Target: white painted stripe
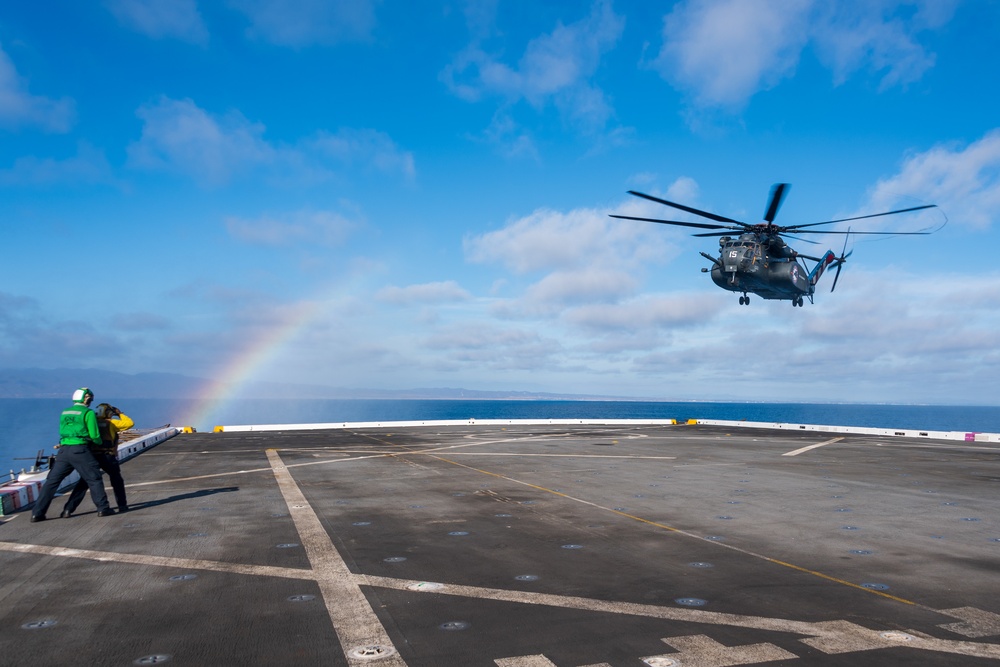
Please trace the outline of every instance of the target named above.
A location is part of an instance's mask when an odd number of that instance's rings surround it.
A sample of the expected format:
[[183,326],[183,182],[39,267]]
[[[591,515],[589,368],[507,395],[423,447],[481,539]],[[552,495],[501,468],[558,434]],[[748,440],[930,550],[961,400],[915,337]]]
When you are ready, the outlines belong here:
[[534,592],[428,582],[421,582],[383,577],[355,575],[358,583],[392,589],[525,604],[644,617],[687,622],[729,626],[815,636],[826,633],[817,632],[816,624],[809,622],[714,612],[684,607],[672,607]]
[[782,456],[796,456],[802,453],[821,447],[841,441],[845,439],[844,437],[837,437],[826,441],[801,448],[793,451],[782,454]]
[[529,656],[524,656],[508,658],[495,659],[494,662],[498,667],[556,667],[555,663],[552,662],[543,655],[533,655]]
[[[351,657],[350,650],[366,646],[393,646],[387,633],[359,587],[365,581],[356,582],[315,512],[304,496],[276,451],[269,448],[267,455],[276,479],[311,565],[313,574],[322,594],[336,633],[350,665],[371,665],[373,661]],[[405,667],[406,664],[397,653],[377,660],[379,666],[390,665]]]
[[[538,458],[542,457],[563,458],[590,458],[613,459],[659,460],[674,460],[678,457],[670,456],[643,456],[621,455],[576,454],[537,454],[515,453],[479,452],[455,452],[448,454],[452,456],[473,456],[477,457],[488,456],[500,457],[511,456],[521,458]],[[424,454],[424,451],[416,451],[407,453],[415,454]]]
[[501,426],[558,425],[676,425],[676,419],[486,419],[480,420],[473,418],[464,420],[385,421],[381,422],[354,422],[242,425],[232,425],[218,426],[225,432],[315,430],[386,428],[401,428],[423,426]]
[[695,422],[700,425],[722,426],[729,428],[749,428],[779,430],[793,430],[805,432],[826,432],[869,435],[885,437],[901,437],[946,440],[981,441],[988,441],[993,442],[1000,441],[1000,434],[982,433],[975,433],[963,431],[927,431],[923,430],[827,425],[798,424],[777,422],[758,422],[703,419],[699,419]]
[[[674,648],[677,652],[642,658],[649,665],[665,664],[670,665],[703,665],[708,666],[745,665],[782,660],[796,659],[798,656],[771,644],[766,643],[738,646],[726,646],[705,635],[689,635],[663,638],[663,642]],[[659,660],[670,661],[660,663]]]
[[64,547],[10,542],[0,542],[0,551],[36,554],[89,560],[161,567],[182,570],[190,570],[213,571],[234,574],[288,578],[304,580],[315,580],[315,575],[311,570],[203,560],[78,549]]
[[812,622],[715,612],[687,608],[659,606],[627,602],[620,602],[542,593],[412,581],[379,577],[355,575],[357,582],[362,584],[414,592],[465,597],[643,617],[796,634],[806,637],[800,641],[825,653],[834,654],[898,647],[905,644],[906,648],[960,655],[995,659],[1000,659],[1000,644],[949,640],[869,629],[844,620]]
[[[1000,656],[1000,645],[996,644],[938,639],[923,635],[883,632],[862,627],[843,620],[809,622],[714,612],[693,609],[601,600],[552,594],[434,583],[349,573],[324,531],[323,535],[335,555],[335,562],[313,560],[314,550],[309,552],[313,568],[306,570],[266,566],[75,549],[55,546],[0,542],[1,551],[162,567],[180,570],[204,570],[256,576],[279,577],[317,581],[326,599],[348,604],[355,610],[358,597],[363,603],[359,608],[366,618],[350,620],[350,624],[370,628],[373,623],[385,633],[360,591],[360,586],[371,586],[420,593],[428,593],[660,619],[702,624],[726,626],[803,635],[802,642],[825,653],[838,654],[900,646],[904,638],[906,648],[998,660]],[[996,616],[969,607],[937,612],[964,618],[992,618]],[[348,659],[350,665],[406,665],[397,654],[376,661]],[[501,662],[512,660],[538,660],[544,656],[527,656],[519,658],[505,658],[495,662],[502,667],[521,665],[528,667],[543,667],[544,662]],[[389,646],[388,639],[382,636],[379,641],[345,645],[345,650],[370,643]],[[315,515],[309,507],[294,508],[296,512]],[[335,578],[334,592],[323,586]],[[300,527],[300,538],[309,549],[316,545],[306,542]],[[320,566],[325,562],[333,566],[331,572]],[[339,597],[328,598],[329,592]],[[290,502],[290,506],[306,503]]]
[[938,626],[953,632],[974,638],[1000,635],[1000,615],[970,607],[954,608],[939,612],[962,620],[958,623],[944,624]]

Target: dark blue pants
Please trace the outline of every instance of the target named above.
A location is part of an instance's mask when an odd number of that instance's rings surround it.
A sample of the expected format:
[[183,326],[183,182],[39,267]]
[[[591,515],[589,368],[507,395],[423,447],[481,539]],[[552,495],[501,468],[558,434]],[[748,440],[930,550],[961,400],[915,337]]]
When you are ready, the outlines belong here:
[[77,471],[90,489],[92,498],[99,511],[110,509],[109,501],[105,492],[101,476],[101,470],[97,461],[94,456],[86,445],[64,445],[58,448],[54,463],[50,469],[32,513],[36,517],[44,517],[55,494],[62,482],[73,470]]
[[[118,509],[127,508],[127,502],[124,482],[116,455],[102,452],[92,452],[100,468],[107,473],[114,492]],[[64,508],[65,512],[74,513],[85,497],[88,486],[87,482],[81,478],[74,487]]]

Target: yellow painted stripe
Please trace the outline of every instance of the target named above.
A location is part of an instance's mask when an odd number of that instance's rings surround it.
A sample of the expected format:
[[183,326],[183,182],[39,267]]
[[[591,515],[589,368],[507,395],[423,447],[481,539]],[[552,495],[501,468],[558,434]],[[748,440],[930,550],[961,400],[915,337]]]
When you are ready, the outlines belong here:
[[413,455],[422,455],[485,475],[521,485],[546,493],[587,505],[664,530],[676,533],[768,562],[881,597],[909,605],[922,606],[915,602],[877,590],[864,587],[854,583],[813,570],[776,559],[731,545],[707,539],[684,530],[600,505],[596,503],[572,496],[565,493],[496,473],[464,464],[436,455],[411,449],[368,434],[356,433],[358,435],[404,450]]
[[875,595],[910,605],[917,605],[917,603],[880,591],[863,587],[857,584],[813,570],[730,545],[707,539],[684,530],[621,511],[610,508],[551,489],[519,480],[500,474],[470,466],[438,456],[431,456],[435,459],[507,481],[519,484],[550,494],[587,505],[664,530],[684,535],[720,547],[725,548],[778,565]]

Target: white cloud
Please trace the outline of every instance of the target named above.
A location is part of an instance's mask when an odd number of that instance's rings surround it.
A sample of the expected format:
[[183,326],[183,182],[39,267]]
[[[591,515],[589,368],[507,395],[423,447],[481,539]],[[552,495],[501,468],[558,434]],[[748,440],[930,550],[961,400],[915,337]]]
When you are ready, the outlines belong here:
[[496,17],[499,0],[466,0],[463,4],[463,11],[468,29],[473,38],[477,40],[487,38],[493,30]]
[[323,155],[348,166],[361,166],[387,173],[401,172],[407,179],[414,179],[416,172],[413,155],[409,152],[401,150],[385,132],[369,129],[344,128],[334,133],[322,131],[305,143],[305,147],[319,155]]
[[151,330],[156,331],[168,330],[172,328],[173,324],[170,318],[159,314],[146,312],[131,312],[115,314],[111,319],[112,326],[117,330],[126,332],[143,331]]
[[26,82],[20,77],[11,59],[4,50],[0,47],[0,128],[17,129],[24,127],[36,127],[46,132],[67,133],[75,122],[75,104],[70,98],[55,99],[31,94],[28,90]]
[[653,225],[634,223],[609,218],[605,212],[591,209],[576,209],[567,213],[544,209],[540,209],[525,217],[515,220],[500,230],[466,238],[464,244],[467,259],[477,263],[500,263],[518,274],[565,269],[620,267],[636,267],[644,263],[659,261],[670,254],[662,233],[657,235]]
[[533,330],[498,326],[495,322],[482,323],[468,322],[431,335],[422,343],[426,349],[444,352],[451,363],[466,367],[470,364],[493,371],[514,370],[528,371],[549,370],[560,365],[559,354],[563,348],[560,343]]
[[569,271],[556,271],[549,274],[529,288],[526,295],[528,300],[542,303],[563,305],[571,304],[616,301],[624,297],[634,294],[639,285],[635,277],[629,273],[623,271],[610,269],[578,269]]
[[359,224],[338,213],[330,211],[302,210],[277,216],[267,215],[252,220],[233,216],[225,218],[225,225],[228,231],[233,237],[245,242],[273,246],[306,245],[339,246]]
[[[822,291],[815,304],[801,309],[788,307],[787,302],[766,302],[756,298],[748,309],[716,290],[689,296],[688,319],[678,322],[684,331],[630,356],[635,374],[654,376],[682,372],[687,397],[696,396],[781,400],[885,401],[887,396],[894,402],[980,402],[1000,389],[1000,313],[984,305],[1000,300],[1000,274],[912,275],[891,266],[870,272],[848,264],[834,294]],[[652,309],[636,309],[636,327],[642,325],[642,314]],[[665,298],[685,300],[677,294]]]
[[492,96],[501,97],[507,105],[523,100],[538,110],[553,103],[569,123],[580,131],[590,133],[601,131],[613,117],[613,111],[602,90],[591,83],[603,55],[616,45],[624,29],[624,19],[614,13],[609,0],[599,0],[593,4],[590,16],[568,25],[558,24],[553,30],[530,41],[516,65],[506,64],[485,50],[481,42],[484,22],[480,19],[475,28],[476,39],[441,72],[441,79],[455,95],[471,103]]
[[[925,152],[912,154],[905,160],[898,174],[878,181],[870,197],[873,209],[898,205],[901,201],[908,206],[936,203],[948,217],[950,223],[981,229],[987,228],[1000,217],[1000,129],[995,129],[965,147],[955,144],[938,145]],[[921,201],[901,200],[901,196],[920,195]]]
[[173,38],[204,45],[208,40],[208,33],[197,7],[195,0],[106,0],[104,4],[122,25],[154,39]]
[[192,175],[199,180],[215,185],[227,182],[236,172],[275,161],[277,151],[263,139],[264,125],[252,123],[236,110],[220,118],[212,116],[189,99],[175,100],[163,97],[155,104],[144,105],[136,113],[144,122],[141,139],[128,147],[129,162],[135,167],[176,171]]
[[371,129],[343,128],[333,133],[322,131],[293,145],[271,143],[264,138],[265,125],[250,121],[236,110],[220,116],[200,108],[190,99],[178,100],[162,97],[157,102],[140,108],[136,114],[144,121],[142,136],[128,147],[129,164],[136,168],[164,170],[190,176],[208,186],[221,185],[240,175],[261,171],[276,181],[301,184],[327,180],[344,167],[361,167],[360,171],[373,170],[384,173],[399,173],[409,180],[414,178],[416,172],[412,154],[398,148],[387,134]]
[[620,303],[600,304],[591,304],[571,310],[566,315],[566,319],[573,324],[592,330],[613,331],[645,332],[707,324],[721,309],[719,301],[707,301],[704,294],[677,293],[668,295],[656,294],[644,294]]
[[283,0],[231,0],[230,4],[249,18],[251,23],[248,34],[252,37],[278,45],[298,48],[316,44],[326,45],[344,42],[369,41],[376,25],[375,8],[378,0],[298,0],[290,3]]
[[449,303],[470,300],[473,296],[454,281],[437,282],[409,285],[405,287],[389,286],[380,289],[375,295],[376,299],[383,302],[399,305]]
[[121,346],[116,333],[97,330],[91,322],[76,320],[55,320],[49,317],[47,308],[33,298],[0,292],[0,366],[11,367],[57,367],[61,365],[76,366],[81,358],[86,358],[96,363],[113,363],[116,359],[121,362]]
[[934,64],[934,57],[917,41],[920,32],[939,28],[951,18],[955,4],[952,0],[884,0],[876,3],[863,0],[833,3],[797,0],[776,3],[765,0],[687,0],[677,4],[665,18],[663,33],[664,44],[651,66],[676,87],[688,93],[695,108],[740,111],[753,96],[793,76],[804,49],[811,43],[820,59],[832,72],[837,86],[860,69],[882,74],[881,84],[883,88],[915,82]]
[[496,112],[490,125],[485,129],[480,137],[473,137],[473,139],[484,141],[497,147],[502,155],[509,158],[528,158],[536,162],[540,162],[540,156],[535,142],[530,133],[524,128],[516,123],[507,109],[501,109]]
[[[929,53],[918,43],[916,35],[920,31],[939,28],[949,20],[957,3],[952,0],[927,0],[922,2],[881,2],[819,3],[815,17],[813,35],[819,56],[833,71],[835,84],[839,85],[855,72],[864,69],[884,73],[881,83],[882,88],[908,84],[920,79],[926,71],[934,65],[934,55]],[[894,15],[901,7],[908,17]]]
[[[705,301],[703,295],[643,293],[643,279],[649,268],[675,256],[676,250],[670,246],[663,228],[645,223],[612,219],[602,212],[580,208],[565,213],[543,209],[508,224],[504,229],[465,239],[466,257],[473,262],[498,264],[514,274],[538,277],[525,286],[506,280],[501,291],[512,295],[485,303],[489,317],[506,321],[529,320],[549,337],[562,341],[558,351],[550,353],[548,370],[577,366],[605,369],[599,372],[621,372],[621,364],[629,361],[631,352],[663,345],[677,330],[708,325],[721,307],[721,302]],[[648,216],[648,202],[631,198],[615,209]],[[671,192],[696,195],[697,185],[686,177],[674,183]],[[626,355],[620,359],[612,359],[607,355]]]
[[71,185],[115,184],[117,180],[103,152],[96,149],[86,142],[81,142],[78,146],[76,155],[62,160],[29,156],[18,158],[11,168],[0,170],[0,186],[27,186],[42,187],[54,185]]
[[799,54],[807,39],[809,0],[793,0],[777,3],[760,0],[690,0],[676,5],[664,21],[664,45],[653,66],[678,87],[691,91],[698,106],[721,106],[739,109],[754,93],[771,87],[794,72]]
[[[895,388],[893,395],[903,400],[913,400],[924,394],[923,400],[933,400],[927,395],[955,388],[953,383],[943,382],[943,378],[961,378],[967,387],[997,387],[997,369],[1000,358],[1000,316],[995,309],[983,306],[1000,300],[1000,277],[995,273],[971,275],[956,274],[920,275],[905,274],[891,267],[874,272],[854,271],[848,265],[834,298],[829,298],[798,326],[801,341],[795,353],[805,363],[812,357],[840,373],[856,376],[872,375],[875,382]],[[971,395],[964,397],[939,395],[937,400],[971,400]]]

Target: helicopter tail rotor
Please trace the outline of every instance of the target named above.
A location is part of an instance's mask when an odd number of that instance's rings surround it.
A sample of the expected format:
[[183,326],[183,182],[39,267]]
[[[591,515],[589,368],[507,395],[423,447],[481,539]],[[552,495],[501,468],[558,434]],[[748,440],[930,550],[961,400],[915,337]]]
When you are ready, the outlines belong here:
[[831,288],[831,293],[834,291],[842,268],[848,257],[853,253],[853,248],[850,252],[846,252],[849,236],[850,238],[850,228],[845,238],[844,247],[840,256],[833,261],[837,268]]

